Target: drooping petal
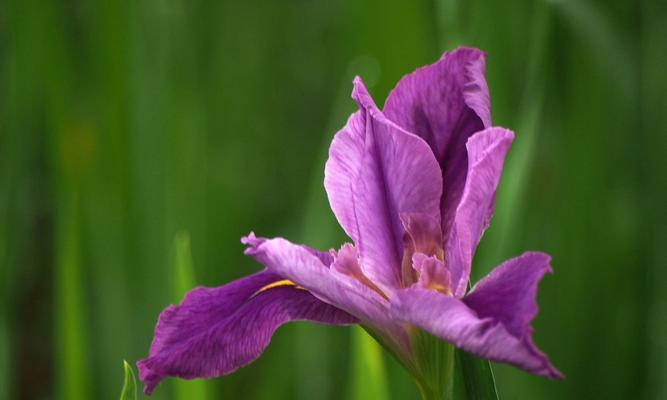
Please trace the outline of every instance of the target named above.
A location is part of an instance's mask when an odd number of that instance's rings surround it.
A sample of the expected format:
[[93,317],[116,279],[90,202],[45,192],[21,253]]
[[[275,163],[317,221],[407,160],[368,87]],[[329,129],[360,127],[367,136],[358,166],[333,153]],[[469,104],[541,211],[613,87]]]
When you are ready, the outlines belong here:
[[488,275],[479,281],[463,300],[466,304],[475,311],[480,318],[490,317],[500,321],[512,335],[519,337],[530,335],[531,331],[530,323],[537,314],[538,309],[536,301],[538,283],[545,274],[553,272],[550,266],[551,257],[546,254],[537,252],[527,252],[520,256],[506,261],[496,268]]
[[353,209],[357,224],[357,236],[355,240],[360,255],[362,271],[381,289],[388,295],[400,286],[404,228],[399,217],[403,213],[419,213],[439,218],[439,201],[442,189],[441,174],[436,161],[427,144],[420,138],[406,132],[386,119],[376,107],[361,80],[356,78],[353,95],[365,116],[363,155],[355,181],[352,185]]
[[386,117],[408,131],[418,135],[428,142],[442,169],[444,187],[441,205],[442,227],[445,238],[448,236],[454,213],[463,189],[467,167],[466,141],[474,133],[491,126],[491,120],[489,96],[485,75],[485,54],[480,50],[469,48],[459,48],[449,53],[445,53],[438,62],[418,69],[414,72],[403,77],[389,95],[383,109]]
[[332,324],[351,324],[359,321],[347,313],[321,301],[305,290],[299,288],[273,273],[265,270],[217,288],[198,287],[187,293],[180,305],[167,307],[161,314],[155,330],[154,339],[150,349],[149,357],[137,363],[141,379],[145,384],[145,393],[149,394],[166,376],[175,376],[187,379],[226,375],[250,363],[259,357],[268,344],[275,330],[281,325],[289,321],[304,320]]
[[391,314],[396,320],[409,323],[455,345],[468,352],[493,361],[508,363],[534,374],[552,378],[561,378],[562,376],[550,363],[547,357],[536,348],[529,335],[519,337],[515,336],[498,320],[491,317],[481,317],[461,300],[435,291],[418,288],[410,288],[398,292],[392,300]]
[[464,190],[456,210],[450,234],[445,247],[446,262],[451,272],[454,292],[457,297],[461,297],[465,293],[470,272],[472,257],[484,231],[488,226],[493,213],[496,191],[503,167],[505,156],[514,138],[514,134],[509,130],[493,127],[476,134],[469,139],[467,146],[469,165]]

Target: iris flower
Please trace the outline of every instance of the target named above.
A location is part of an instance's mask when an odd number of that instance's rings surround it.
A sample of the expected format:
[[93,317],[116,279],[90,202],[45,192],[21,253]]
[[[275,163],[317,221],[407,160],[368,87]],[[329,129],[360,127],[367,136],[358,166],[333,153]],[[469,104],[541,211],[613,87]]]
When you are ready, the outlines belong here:
[[354,79],[352,96],[359,108],[332,140],[325,169],[324,184],[332,210],[352,242],[325,253],[281,238],[260,238],[251,233],[242,239],[248,254],[266,267],[261,271],[216,288],[197,287],[188,293],[179,306],[168,306],[159,317],[148,358],[137,362],[147,395],[168,375],[187,379],[227,375],[259,358],[275,330],[284,323],[302,320],[335,325],[360,324],[401,362],[422,386],[428,385],[428,372],[418,348],[423,337],[436,338],[482,358],[507,363],[537,375],[555,379],[562,376],[533,342],[531,323],[537,312],[536,299],[537,284],[544,274],[551,271],[549,255],[531,251],[502,263],[467,291],[474,252],[492,216],[496,191],[506,154],[515,136],[510,130],[492,126],[488,88],[485,78],[485,54],[477,49],[461,48],[444,54],[440,60],[403,77],[389,95],[382,110],[377,107],[359,77]]

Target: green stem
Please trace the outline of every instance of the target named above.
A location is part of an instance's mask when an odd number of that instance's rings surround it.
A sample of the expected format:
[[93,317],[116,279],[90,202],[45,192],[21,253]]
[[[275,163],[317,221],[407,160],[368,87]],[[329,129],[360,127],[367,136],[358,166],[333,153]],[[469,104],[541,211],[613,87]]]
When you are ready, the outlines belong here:
[[423,400],[449,400],[453,399],[452,391],[450,390],[443,393],[430,389],[418,384],[419,389]]
[[451,345],[422,331],[415,331],[412,340],[413,349],[419,370],[419,376],[415,376],[415,380],[422,396],[423,400],[453,400],[455,355],[455,348]]

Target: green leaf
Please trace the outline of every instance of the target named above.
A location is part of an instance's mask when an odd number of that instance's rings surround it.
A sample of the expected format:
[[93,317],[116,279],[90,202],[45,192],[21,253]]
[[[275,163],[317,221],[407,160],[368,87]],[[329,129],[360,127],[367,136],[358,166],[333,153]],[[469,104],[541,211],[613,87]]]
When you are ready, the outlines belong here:
[[497,400],[498,398],[493,372],[489,361],[477,357],[457,349],[456,351],[457,379],[455,392],[458,398],[464,398],[468,400]]
[[124,360],[124,383],[122,391],[120,396],[120,400],[137,400],[136,379],[132,367]]

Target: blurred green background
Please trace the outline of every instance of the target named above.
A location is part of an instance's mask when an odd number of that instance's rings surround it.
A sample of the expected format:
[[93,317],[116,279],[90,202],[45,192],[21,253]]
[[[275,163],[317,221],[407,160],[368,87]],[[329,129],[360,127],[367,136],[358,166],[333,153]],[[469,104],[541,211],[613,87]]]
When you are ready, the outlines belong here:
[[[239,237],[251,230],[266,236],[283,236],[323,248],[338,247],[345,237],[330,213],[321,181],[329,141],[355,106],[349,98],[352,76],[361,74],[379,104],[401,75],[438,58],[442,51],[464,44],[480,47],[488,53],[487,78],[491,89],[494,123],[514,129],[517,134],[500,187],[496,215],[474,261],[475,280],[503,260],[532,248],[552,253],[555,274],[544,279],[539,292],[540,313],[535,322],[535,340],[567,378],[560,382],[547,381],[505,366],[494,366],[502,399],[667,399],[667,44],[667,3],[661,0],[463,1],[454,0],[408,1],[208,1],[160,0],[77,1],[1,0],[0,5],[0,399],[114,399],[119,395],[123,377],[122,360],[136,361],[146,355],[159,311],[196,283],[213,287],[260,268],[243,255]],[[280,328],[263,357],[234,375],[201,383],[167,382],[156,390],[154,399],[417,399],[414,385],[393,361],[381,353],[357,330],[296,323]],[[193,265],[188,261],[187,234],[190,238]]]

